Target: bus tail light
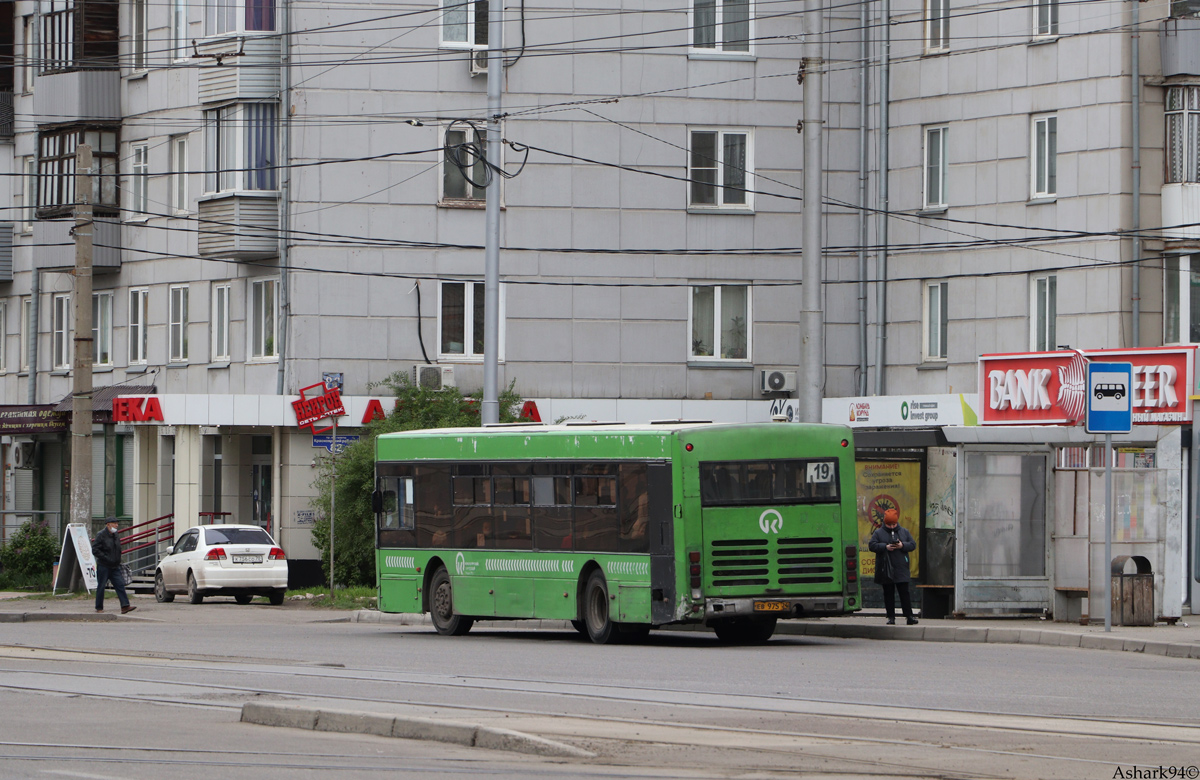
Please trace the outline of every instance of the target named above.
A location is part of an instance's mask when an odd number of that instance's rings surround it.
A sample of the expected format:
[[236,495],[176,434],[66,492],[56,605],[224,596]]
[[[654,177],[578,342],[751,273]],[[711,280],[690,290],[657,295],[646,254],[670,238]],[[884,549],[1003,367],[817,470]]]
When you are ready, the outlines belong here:
[[857,554],[858,552],[857,545],[847,545],[845,549],[846,560],[845,564],[846,572],[846,581],[848,586],[852,583],[857,583],[858,579],[857,564]]
[[203,560],[208,561],[226,560],[227,558],[226,554],[223,548],[219,547],[214,547],[207,552]]
[[701,556],[700,552],[693,550],[688,553],[690,568],[690,587],[694,590],[698,590],[701,586],[701,568],[700,564]]

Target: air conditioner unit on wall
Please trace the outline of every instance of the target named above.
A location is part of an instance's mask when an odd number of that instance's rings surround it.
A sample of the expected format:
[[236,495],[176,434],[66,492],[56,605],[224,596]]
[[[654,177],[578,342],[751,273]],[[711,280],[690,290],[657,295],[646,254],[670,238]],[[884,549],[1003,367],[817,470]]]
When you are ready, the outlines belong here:
[[33,469],[36,458],[36,442],[28,441],[30,442],[14,442],[11,452],[12,462],[15,469]]
[[762,369],[761,374],[761,392],[765,394],[791,392],[796,391],[797,381],[797,372],[768,369]]
[[469,61],[470,76],[475,76],[486,75],[488,68],[488,49],[477,49],[470,52]]
[[427,389],[438,390],[450,387],[455,387],[454,367],[424,364],[414,365],[412,372],[412,381],[414,385]]

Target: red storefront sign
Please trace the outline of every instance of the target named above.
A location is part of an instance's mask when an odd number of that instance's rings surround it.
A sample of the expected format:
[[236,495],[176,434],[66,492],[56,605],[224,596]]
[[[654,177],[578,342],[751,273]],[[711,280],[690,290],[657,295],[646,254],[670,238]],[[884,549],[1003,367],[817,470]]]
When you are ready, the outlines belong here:
[[[322,382],[301,389],[299,400],[293,401],[292,405],[297,417],[297,424],[299,428],[309,428],[312,433],[319,433],[332,429],[332,425],[321,429],[314,428],[313,424],[325,418],[342,416],[346,414],[339,390],[335,387],[328,387]],[[306,392],[319,390],[319,394],[306,397]]]
[[164,416],[158,397],[117,397],[112,400],[112,418],[114,422],[164,422]]
[[1131,396],[1134,424],[1177,424],[1191,421],[1193,412],[1190,396],[1194,381],[1196,346],[1115,350],[1071,351],[982,355],[979,364],[981,425],[1002,425],[1075,424],[1082,421],[1086,412],[1086,368],[1088,361],[1132,362],[1133,368],[1133,386]]

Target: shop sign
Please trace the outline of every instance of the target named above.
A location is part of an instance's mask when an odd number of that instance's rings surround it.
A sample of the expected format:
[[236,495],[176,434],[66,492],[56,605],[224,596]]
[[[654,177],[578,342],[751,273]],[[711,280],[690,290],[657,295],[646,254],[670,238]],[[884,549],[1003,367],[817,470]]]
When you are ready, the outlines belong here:
[[1187,389],[1193,386],[1196,346],[1115,350],[1071,351],[982,355],[979,362],[979,405],[984,425],[1076,424],[1083,421],[1088,406],[1087,367],[1089,360],[1133,363],[1130,396],[1134,424],[1176,424],[1192,421],[1192,406]]
[[0,410],[0,435],[20,435],[60,433],[69,431],[69,414],[55,411],[52,405],[1,405]]
[[117,397],[112,400],[112,418],[114,422],[165,422],[160,400],[156,397]]
[[336,387],[329,387],[321,382],[301,389],[299,400],[291,402],[297,418],[297,426],[302,429],[309,428],[312,433],[322,433],[333,426],[328,426],[319,430],[313,427],[314,423],[327,418],[342,416],[346,415],[340,392]]
[[961,394],[947,395],[883,396],[853,397],[824,399],[822,407],[822,422],[857,427],[886,428],[923,428],[949,426],[970,426],[978,424],[977,414],[971,406],[974,398]]

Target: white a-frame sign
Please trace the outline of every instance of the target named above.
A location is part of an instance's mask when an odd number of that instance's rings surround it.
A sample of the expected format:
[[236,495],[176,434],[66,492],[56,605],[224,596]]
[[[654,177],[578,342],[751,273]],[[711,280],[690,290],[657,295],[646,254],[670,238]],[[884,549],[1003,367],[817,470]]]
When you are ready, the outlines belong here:
[[63,546],[52,593],[56,593],[60,589],[67,591],[74,590],[78,583],[80,574],[89,593],[97,587],[96,563],[92,553],[88,525],[79,523],[72,523],[67,525],[66,533],[63,540]]

